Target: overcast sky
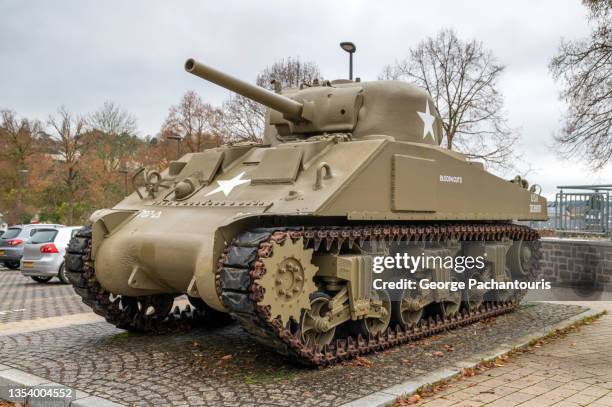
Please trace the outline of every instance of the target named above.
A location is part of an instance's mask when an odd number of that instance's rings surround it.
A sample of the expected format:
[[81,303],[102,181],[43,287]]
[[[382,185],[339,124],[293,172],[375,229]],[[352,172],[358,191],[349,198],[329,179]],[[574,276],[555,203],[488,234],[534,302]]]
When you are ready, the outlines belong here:
[[548,73],[547,65],[562,38],[573,39],[588,35],[586,12],[579,0],[521,1],[323,1],[113,1],[22,1],[0,0],[0,108],[10,108],[25,116],[45,120],[50,112],[62,105],[81,115],[94,110],[108,100],[118,103],[137,117],[140,136],[157,133],[170,105],[176,103],[187,90],[196,89],[207,102],[220,105],[229,92],[184,73],[183,65],[185,58],[194,57],[246,80],[254,80],[258,72],[274,61],[287,56],[296,56],[316,62],[325,78],[347,77],[347,55],[337,46],[340,41],[350,40],[356,43],[355,74],[365,80],[376,79],[384,65],[404,57],[410,47],[444,27],[453,27],[462,39],[480,39],[507,66],[501,84],[511,125],[522,129],[521,151],[525,160],[533,163],[534,169],[528,176],[529,181],[540,183],[548,196],[554,195],[556,185],[612,182],[612,169],[593,174],[583,164],[559,160],[551,150],[552,136],[559,128],[563,105],[557,98],[558,89]]

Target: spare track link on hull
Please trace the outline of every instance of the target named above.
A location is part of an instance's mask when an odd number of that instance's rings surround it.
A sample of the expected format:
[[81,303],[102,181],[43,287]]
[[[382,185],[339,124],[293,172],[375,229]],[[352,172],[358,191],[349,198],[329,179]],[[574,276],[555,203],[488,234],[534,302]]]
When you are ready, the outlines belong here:
[[511,311],[516,307],[527,291],[519,292],[512,302],[487,302],[475,310],[462,309],[459,313],[451,317],[422,320],[413,326],[403,329],[398,326],[374,337],[350,336],[336,340],[319,351],[314,344],[302,342],[300,333],[289,325],[283,326],[279,318],[271,319],[269,308],[260,303],[264,295],[257,282],[266,272],[262,259],[272,256],[273,243],[281,244],[285,239],[303,239],[305,248],[312,248],[315,252],[348,247],[369,239],[376,239],[389,242],[396,241],[441,241],[446,239],[491,241],[505,238],[529,241],[534,254],[531,259],[531,280],[537,268],[540,256],[538,234],[535,230],[523,226],[511,224],[444,224],[426,226],[425,225],[399,225],[309,228],[261,228],[240,233],[226,249],[220,259],[216,279],[217,293],[227,309],[255,339],[292,361],[302,364],[320,366],[329,365],[364,354],[382,350],[446,330],[455,328]]
[[[132,297],[121,298],[105,290],[96,279],[95,271],[91,257],[91,242],[92,236],[91,227],[87,226],[80,230],[70,241],[65,259],[67,275],[76,292],[85,304],[92,308],[95,313],[105,318],[110,323],[121,329],[157,334],[171,333],[188,330],[195,326],[207,325],[217,326],[226,324],[232,320],[227,314],[214,311],[206,306],[204,310],[187,305],[181,310],[177,305],[173,311],[165,306],[169,303],[171,308],[175,295],[156,295],[136,298]],[[162,315],[150,317],[146,313],[146,304],[161,304],[165,303]]]

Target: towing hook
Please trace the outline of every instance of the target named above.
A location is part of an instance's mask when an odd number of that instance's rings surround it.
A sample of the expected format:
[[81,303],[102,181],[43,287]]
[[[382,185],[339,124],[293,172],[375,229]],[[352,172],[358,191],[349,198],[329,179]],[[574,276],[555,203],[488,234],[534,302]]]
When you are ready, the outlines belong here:
[[316,175],[316,180],[313,188],[314,190],[318,190],[322,188],[323,184],[323,179],[329,179],[333,177],[331,168],[329,164],[325,162],[322,162],[318,165]]

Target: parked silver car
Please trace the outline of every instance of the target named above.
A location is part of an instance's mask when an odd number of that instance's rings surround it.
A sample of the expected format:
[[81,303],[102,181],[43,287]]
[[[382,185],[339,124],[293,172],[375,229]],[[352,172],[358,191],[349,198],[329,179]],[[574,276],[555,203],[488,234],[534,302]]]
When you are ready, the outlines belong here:
[[57,229],[51,228],[38,230],[32,237],[29,243],[25,244],[20,268],[23,275],[31,278],[40,283],[45,283],[56,276],[64,283],[68,284],[69,282],[64,270],[64,258],[69,241],[81,227],[64,227]]
[[0,263],[3,263],[7,267],[14,270],[19,269],[24,246],[37,231],[44,229],[58,229],[64,227],[64,225],[54,224],[30,224],[26,225],[19,225],[11,226],[0,238]]

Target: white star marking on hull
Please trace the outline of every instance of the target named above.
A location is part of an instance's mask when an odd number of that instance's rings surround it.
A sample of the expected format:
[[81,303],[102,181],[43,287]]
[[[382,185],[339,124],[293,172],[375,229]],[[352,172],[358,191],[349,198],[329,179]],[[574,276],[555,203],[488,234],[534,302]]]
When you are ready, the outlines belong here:
[[435,120],[435,116],[430,114],[429,103],[430,102],[426,101],[426,112],[421,112],[417,111],[417,113],[423,122],[424,126],[423,135],[423,139],[425,139],[429,133],[433,141],[436,142],[435,135],[433,127]]
[[219,186],[205,195],[208,196],[222,191],[226,197],[228,196],[236,186],[247,183],[251,181],[250,179],[241,179],[245,172],[242,172],[233,178],[229,180],[221,180],[217,181]]

